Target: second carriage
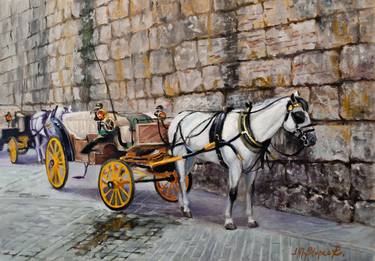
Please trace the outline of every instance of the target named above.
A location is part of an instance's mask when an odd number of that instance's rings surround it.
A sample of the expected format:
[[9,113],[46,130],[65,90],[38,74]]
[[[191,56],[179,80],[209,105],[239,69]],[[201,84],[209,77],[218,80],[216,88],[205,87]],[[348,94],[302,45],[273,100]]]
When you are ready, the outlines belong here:
[[[76,178],[83,178],[86,174],[88,165],[100,164],[101,168],[98,178],[98,187],[101,198],[106,206],[113,210],[121,210],[127,208],[133,200],[135,189],[135,183],[146,182],[153,182],[156,191],[164,200],[172,202],[178,201],[179,183],[174,161],[168,153],[167,136],[168,121],[164,112],[159,110],[155,113],[155,117],[144,114],[129,114],[109,113],[99,106],[92,112],[81,112],[66,114],[61,121],[57,119],[51,119],[58,136],[51,137],[47,145],[45,165],[48,179],[53,188],[60,189],[64,187],[68,178],[70,161],[81,162],[85,164],[85,171],[84,175]],[[191,189],[192,181],[191,175],[186,176],[187,191]]]

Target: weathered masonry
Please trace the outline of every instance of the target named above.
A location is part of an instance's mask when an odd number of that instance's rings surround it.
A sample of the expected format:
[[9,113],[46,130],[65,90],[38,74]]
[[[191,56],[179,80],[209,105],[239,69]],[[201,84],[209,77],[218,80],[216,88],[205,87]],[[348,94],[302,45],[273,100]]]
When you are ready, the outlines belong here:
[[[104,70],[117,110],[151,111],[160,103],[174,113],[187,108],[217,110],[226,105],[241,106],[249,99],[255,102],[272,96],[289,94],[296,89],[311,103],[313,119],[319,124],[317,128],[318,142],[316,146],[294,160],[278,160],[272,172],[259,173],[257,181],[257,202],[269,207],[309,215],[315,215],[347,222],[354,221],[375,225],[375,0],[2,0],[0,11],[0,104],[6,106],[17,105],[26,110],[36,110],[56,104],[72,104],[75,110],[88,110],[98,101],[108,104],[107,95],[103,77],[95,60],[96,54]],[[200,165],[196,170],[196,181],[214,190],[224,191],[226,176],[217,167]]]

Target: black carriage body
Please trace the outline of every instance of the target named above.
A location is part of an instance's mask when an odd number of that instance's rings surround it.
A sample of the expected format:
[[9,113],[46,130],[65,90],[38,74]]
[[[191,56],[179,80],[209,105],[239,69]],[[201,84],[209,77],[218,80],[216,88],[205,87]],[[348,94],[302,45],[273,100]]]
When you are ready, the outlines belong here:
[[[4,145],[8,143],[11,137],[15,137],[17,139],[22,136],[26,136],[29,137],[28,146],[29,147],[34,147],[31,131],[30,124],[31,115],[25,115],[24,118],[24,125],[25,127],[23,131],[20,131],[19,127],[17,126],[18,127],[5,128],[1,130],[0,146],[0,150],[2,150]],[[14,121],[14,122],[18,122],[18,118],[17,117]],[[18,124],[13,124],[11,125],[15,126]]]

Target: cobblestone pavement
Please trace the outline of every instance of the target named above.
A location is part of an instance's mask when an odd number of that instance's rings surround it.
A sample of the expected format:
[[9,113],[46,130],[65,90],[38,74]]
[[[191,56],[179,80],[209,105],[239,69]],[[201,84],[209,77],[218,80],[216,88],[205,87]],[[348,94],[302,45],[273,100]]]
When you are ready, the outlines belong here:
[[[81,180],[69,179],[64,189],[60,191],[53,190],[46,179],[43,166],[36,164],[33,153],[22,156],[23,163],[11,166],[4,151],[0,153],[0,260],[193,260],[373,260],[375,250],[375,229],[355,224],[342,225],[321,219],[288,214],[261,208],[255,208],[256,214],[260,227],[255,229],[247,229],[242,203],[237,204],[234,215],[239,228],[234,231],[227,231],[222,227],[225,199],[210,193],[194,190],[190,194],[193,219],[182,218],[177,205],[163,201],[151,186],[143,184],[138,186],[133,203],[125,212],[118,213],[107,210],[101,201],[96,188],[96,179],[99,171],[98,167],[90,168],[87,179]],[[70,166],[70,176],[79,175],[83,167],[75,163]],[[314,249],[327,256],[304,256]],[[338,255],[332,258],[332,250]]]

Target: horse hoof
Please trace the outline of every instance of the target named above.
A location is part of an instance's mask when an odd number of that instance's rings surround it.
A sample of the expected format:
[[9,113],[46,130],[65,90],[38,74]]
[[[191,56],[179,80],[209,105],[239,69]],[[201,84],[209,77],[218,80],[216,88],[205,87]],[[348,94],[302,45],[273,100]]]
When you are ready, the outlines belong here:
[[258,223],[255,221],[251,222],[248,222],[248,227],[250,228],[254,228],[258,227]]
[[184,217],[191,218],[193,217],[191,212],[189,209],[188,211],[184,211],[182,207],[181,210],[183,214]]
[[235,230],[237,228],[235,224],[233,223],[227,223],[229,224],[225,224],[225,229],[230,230]]

